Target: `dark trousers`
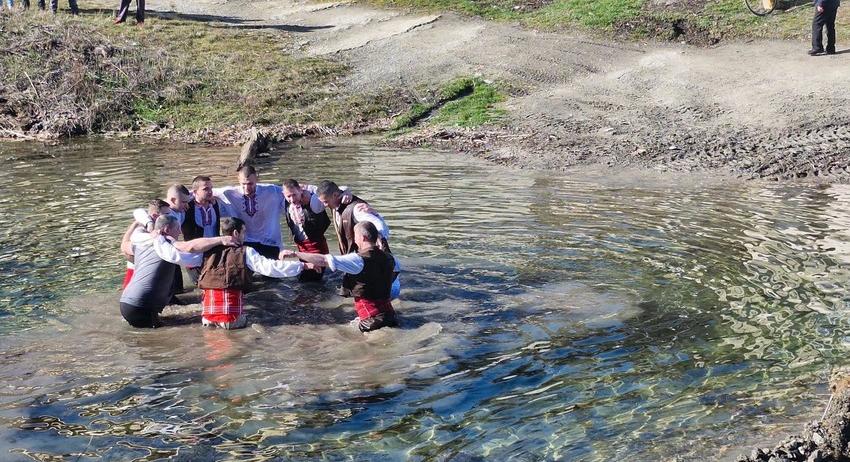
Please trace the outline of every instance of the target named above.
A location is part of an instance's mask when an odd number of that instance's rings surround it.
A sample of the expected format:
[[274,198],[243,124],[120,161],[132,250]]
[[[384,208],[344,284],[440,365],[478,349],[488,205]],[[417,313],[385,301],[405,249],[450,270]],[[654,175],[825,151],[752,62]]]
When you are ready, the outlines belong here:
[[394,311],[380,313],[375,316],[368,318],[359,321],[358,327],[361,332],[370,332],[385,327],[398,327],[398,323],[396,315]]
[[250,247],[254,249],[261,255],[267,258],[275,260],[279,260],[280,249],[279,247],[261,244],[256,242],[245,242],[244,245]]
[[[77,15],[79,12],[77,0],[69,0],[68,3],[72,14]],[[52,12],[56,13],[58,9],[58,0],[51,0],[50,4]],[[41,10],[45,10],[46,6],[45,4],[45,0],[38,0],[38,6]],[[22,5],[25,9],[30,7],[30,0],[23,0]]]
[[812,50],[824,50],[822,32],[824,25],[826,28],[827,42],[826,51],[835,52],[835,43],[836,39],[835,28],[835,22],[837,13],[838,5],[833,3],[824,5],[824,12],[818,12],[815,9],[815,15],[812,24]]
[[162,311],[161,309],[140,307],[120,302],[120,309],[122,316],[131,326],[139,328],[151,328],[158,327],[161,325],[158,314]]
[[[116,18],[116,22],[124,22],[127,16],[131,2],[131,0],[121,0],[118,12]],[[138,23],[143,23],[145,19],[145,5],[144,0],[136,0],[137,7],[135,16]]]

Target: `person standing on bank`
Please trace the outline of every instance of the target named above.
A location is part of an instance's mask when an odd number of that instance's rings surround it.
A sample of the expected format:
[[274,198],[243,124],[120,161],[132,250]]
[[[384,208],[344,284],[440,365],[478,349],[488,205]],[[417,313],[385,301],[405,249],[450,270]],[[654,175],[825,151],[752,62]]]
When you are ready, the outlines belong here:
[[[125,22],[129,11],[131,0],[121,0],[114,22],[116,24],[120,24]],[[135,14],[137,26],[143,26],[145,19],[145,0],[136,0],[136,12]]]
[[149,233],[137,233],[133,235],[132,250],[134,257],[135,271],[129,283],[122,293],[120,300],[120,311],[125,320],[133,327],[147,328],[160,327],[159,315],[171,298],[175,271],[179,270],[178,265],[187,266],[200,266],[203,258],[202,252],[220,245],[233,245],[233,239],[228,237],[203,238],[181,243],[182,252],[176,248],[174,242],[180,235],[180,227],[177,219],[172,215],[161,215],[156,219],[153,231]]
[[197,286],[203,291],[202,304],[203,309],[202,322],[204,326],[215,326],[227,329],[235,329],[245,327],[248,319],[243,313],[243,294],[250,289],[252,273],[256,272],[268,277],[280,278],[297,276],[307,267],[306,263],[281,261],[265,258],[253,248],[241,245],[246,235],[245,223],[241,220],[233,217],[226,217],[221,220],[221,231],[223,236],[231,238],[235,246],[219,245],[207,251],[204,255],[203,262]]
[[[840,0],[814,0],[815,12],[812,24],[812,49],[807,53],[812,56],[824,53],[831,55],[836,53],[836,43],[835,23]],[[827,41],[826,49],[823,45],[823,31],[824,25],[826,29]]]
[[394,257],[387,251],[380,249],[378,242],[383,238],[372,222],[364,221],[355,225],[353,238],[358,252],[338,256],[286,251],[281,253],[286,257],[296,257],[314,266],[326,266],[332,271],[340,271],[344,273],[343,286],[354,297],[358,328],[363,333],[386,327],[398,327],[398,321],[391,302],[391,291],[397,268]]

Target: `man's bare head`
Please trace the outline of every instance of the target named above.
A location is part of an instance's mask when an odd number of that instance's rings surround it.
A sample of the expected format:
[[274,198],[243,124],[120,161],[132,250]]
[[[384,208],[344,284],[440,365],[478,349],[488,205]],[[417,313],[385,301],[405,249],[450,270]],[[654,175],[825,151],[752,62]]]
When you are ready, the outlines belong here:
[[359,248],[362,248],[376,245],[377,241],[380,236],[380,234],[374,224],[366,221],[355,224],[354,231],[355,242]]
[[320,183],[318,187],[317,192],[320,200],[325,206],[336,210],[340,205],[342,196],[342,190],[337,185],[337,184],[331,181],[325,180]]
[[168,189],[166,193],[166,200],[173,211],[180,212],[185,212],[188,206],[188,202],[190,198],[189,192],[187,188],[181,184],[173,184]]
[[178,219],[172,215],[161,215],[155,220],[154,230],[158,230],[162,235],[171,237],[175,239],[179,237],[181,231]]
[[210,202],[213,197],[213,184],[210,177],[208,176],[199,175],[194,178],[192,184],[192,192],[197,203],[204,205]]
[[170,207],[168,203],[160,199],[154,199],[149,202],[147,211],[148,215],[152,220],[156,220],[160,215],[165,215],[171,213]]
[[250,165],[244,165],[237,172],[237,178],[242,189],[243,194],[251,196],[256,193],[256,188],[258,180],[258,174],[255,168]]

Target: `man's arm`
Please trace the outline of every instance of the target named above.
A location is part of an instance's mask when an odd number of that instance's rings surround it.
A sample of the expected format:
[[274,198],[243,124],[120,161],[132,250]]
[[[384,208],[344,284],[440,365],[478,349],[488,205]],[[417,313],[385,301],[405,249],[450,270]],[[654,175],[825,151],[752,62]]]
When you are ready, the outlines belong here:
[[273,260],[262,256],[254,249],[250,247],[245,247],[246,263],[249,269],[253,271],[269,277],[281,278],[298,276],[304,270],[304,264],[296,261],[287,261]]
[[177,241],[172,244],[178,251],[188,253],[202,253],[219,245],[234,246],[235,242],[231,236],[222,236],[218,237],[199,238],[188,241]]
[[145,209],[141,208],[138,208],[133,210],[133,217],[136,222],[150,232],[153,228],[154,222],[150,217]]
[[363,271],[364,263],[362,257],[354,253],[341,256],[326,255],[298,252],[288,252],[286,256],[294,256],[316,266],[327,267],[332,271],[340,271],[349,274],[358,274]]
[[196,267],[201,266],[203,259],[203,254],[199,253],[188,253],[179,251],[176,247],[163,236],[155,236],[153,239],[153,246],[154,250],[159,257],[168,262],[188,267]]
[[131,236],[136,229],[140,225],[134,220],[129,226],[122,237],[121,243],[120,247],[123,254],[130,260],[134,256],[132,248],[131,240]]
[[373,224],[384,239],[389,239],[390,231],[385,221],[377,212],[373,213],[369,213],[360,208],[355,208],[353,215],[357,222],[369,221]]

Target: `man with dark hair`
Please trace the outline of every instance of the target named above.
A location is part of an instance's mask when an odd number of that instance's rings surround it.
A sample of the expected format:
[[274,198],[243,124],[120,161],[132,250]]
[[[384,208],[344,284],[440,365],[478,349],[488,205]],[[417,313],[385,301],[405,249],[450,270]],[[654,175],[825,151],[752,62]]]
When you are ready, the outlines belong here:
[[[330,225],[330,219],[325,211],[325,207],[315,194],[303,189],[295,179],[288,179],[283,182],[283,194],[286,201],[286,221],[297,247],[300,252],[328,255],[329,251],[325,233]],[[303,271],[299,277],[300,281],[321,281],[324,268],[319,269]]]
[[213,195],[213,184],[210,177],[206,176],[197,176],[193,179],[192,186],[193,197],[187,203],[185,217],[181,227],[184,239],[189,240],[201,237],[214,237],[219,235],[221,213],[218,204]]
[[[320,183],[317,188],[317,194],[321,202],[333,210],[333,220],[341,255],[358,252],[358,247],[354,237],[354,228],[358,223],[369,222],[376,228],[380,235],[376,242],[379,249],[390,253],[388,241],[389,235],[389,229],[382,217],[371,208],[366,209],[360,204],[368,204],[355,195],[348,204],[342,202],[342,191],[334,182],[326,180]],[[393,282],[392,293],[392,298],[398,298],[400,291],[400,281],[396,277]],[[349,291],[344,284],[340,291],[340,295],[349,297]],[[396,275],[399,271],[399,267],[396,259]]]
[[244,245],[255,249],[262,255],[271,259],[277,259],[282,248],[280,219],[285,209],[285,202],[282,187],[271,184],[258,184],[258,172],[252,165],[244,165],[237,172],[238,186],[214,188],[213,193],[218,200],[223,214],[241,219],[246,225],[246,233]]
[[132,252],[134,256],[135,271],[130,282],[123,291],[120,300],[120,307],[123,318],[133,327],[156,327],[160,325],[158,315],[163,310],[172,294],[174,274],[178,269],[178,265],[189,266],[199,266],[202,260],[201,253],[218,245],[232,245],[232,238],[202,238],[191,241],[179,243],[175,242],[180,233],[180,227],[177,218],[171,215],[161,215],[156,219],[153,231],[149,233],[137,233],[132,236]]
[[[215,237],[219,235],[221,212],[218,204],[213,194],[213,185],[210,177],[201,175],[194,178],[192,184],[193,197],[188,201],[184,220],[181,227],[184,240],[190,240],[202,237]],[[197,284],[199,273],[199,268],[187,268],[187,272],[193,283]]]
[[221,231],[223,236],[230,237],[236,245],[232,247],[220,245],[208,250],[204,255],[202,267],[198,281],[199,288],[203,290],[202,304],[203,308],[202,323],[206,326],[216,326],[228,329],[243,328],[247,323],[247,318],[243,313],[243,305],[244,293],[250,288],[252,272],[256,272],[269,277],[281,278],[298,276],[305,268],[305,264],[300,262],[286,262],[265,258],[253,248],[242,245],[246,234],[245,224],[240,218],[226,217],[221,219]]
[[391,292],[396,269],[395,259],[389,252],[379,248],[378,243],[382,236],[372,222],[364,221],[354,225],[354,240],[358,252],[338,256],[284,251],[285,256],[293,256],[314,265],[327,267],[332,271],[341,271],[346,274],[343,278],[343,286],[353,295],[358,316],[358,327],[361,332],[367,332],[386,327],[397,327],[398,323],[391,301]]
[[[807,54],[814,56],[825,52],[830,55],[836,53],[835,40],[836,42],[835,23],[838,9],[840,5],[840,0],[814,0],[815,14],[812,23],[812,48]],[[827,43],[825,50],[823,44],[823,28],[826,27]]]

